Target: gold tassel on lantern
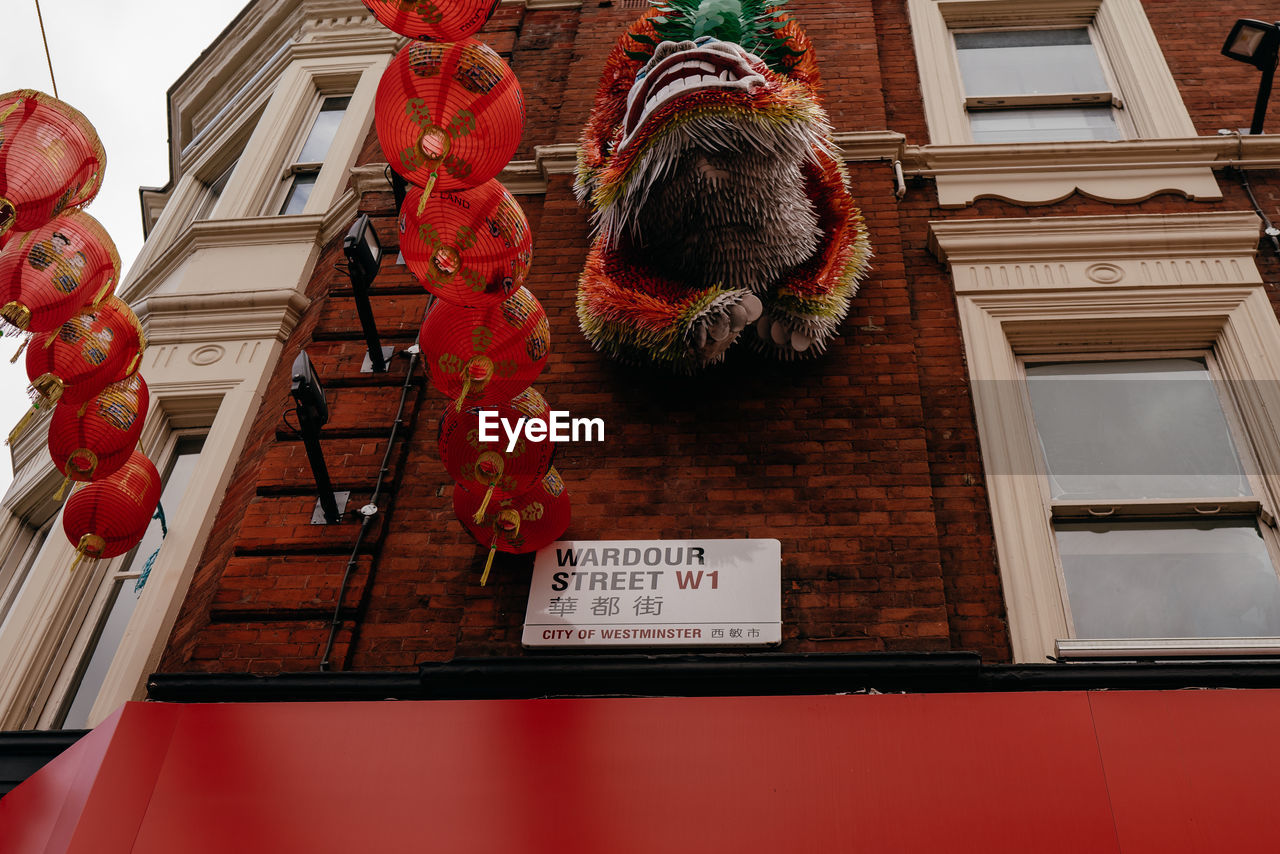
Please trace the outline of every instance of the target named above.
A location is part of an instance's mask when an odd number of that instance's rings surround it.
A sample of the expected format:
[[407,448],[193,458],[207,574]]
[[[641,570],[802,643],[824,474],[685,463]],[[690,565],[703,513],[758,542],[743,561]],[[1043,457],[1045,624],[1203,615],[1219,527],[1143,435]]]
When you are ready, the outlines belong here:
[[486,356],[477,356],[470,359],[464,369],[464,384],[455,406],[455,412],[461,412],[464,401],[473,388],[478,391],[482,390],[492,377],[494,372],[494,365],[492,360]]
[[486,585],[487,581],[496,552],[497,533],[495,532],[482,575],[480,583],[482,587]]
[[473,517],[477,524],[483,523],[485,514],[496,487],[502,476],[504,468],[503,458],[498,453],[487,451],[480,455],[475,466],[476,479],[489,484],[482,502]]
[[76,549],[76,556],[68,570],[72,573],[82,560],[96,561],[106,547],[105,541],[101,536],[94,534],[84,534],[80,539]]
[[495,518],[493,526],[494,533],[485,567],[481,580],[481,586],[485,586],[497,548],[498,536],[514,537],[518,533],[520,525],[520,516],[515,510],[507,509],[499,512]]

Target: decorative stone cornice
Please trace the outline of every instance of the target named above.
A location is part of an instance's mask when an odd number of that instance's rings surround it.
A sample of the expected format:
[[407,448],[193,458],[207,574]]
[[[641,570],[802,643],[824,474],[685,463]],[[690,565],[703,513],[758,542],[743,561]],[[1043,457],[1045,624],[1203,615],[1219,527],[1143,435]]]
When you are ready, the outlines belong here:
[[348,189],[325,214],[260,217],[196,221],[190,224],[178,239],[166,247],[162,254],[141,273],[133,275],[122,290],[122,298],[132,302],[149,293],[167,278],[196,251],[220,247],[279,245],[304,243],[322,247],[351,225],[358,205],[358,193]]
[[1044,204],[1058,201],[1077,191],[1105,201],[1132,202],[1163,192],[1174,192],[1196,199],[1221,199],[1221,192],[1211,171],[1229,166],[1280,168],[1280,135],[1240,136],[1240,134],[1133,140],[995,144],[981,145],[905,146],[901,155],[906,175],[935,177],[942,207],[962,207],[981,197],[995,197],[1022,204]]
[[[577,145],[571,143],[536,147],[534,160],[512,160],[498,176],[498,180],[514,195],[539,195],[546,193],[548,177],[552,175],[571,175],[575,172]],[[391,189],[386,173],[387,163],[369,163],[351,169],[353,190],[360,195],[369,192],[385,192]]]
[[521,6],[531,11],[570,9],[580,8],[583,4],[582,0],[501,0],[501,6]]
[[[167,278],[196,251],[215,247],[265,245],[312,242],[322,246],[326,224],[331,230],[341,207],[337,206],[327,214],[319,214],[197,221],[190,224],[180,237],[168,246],[153,263],[136,275],[131,274],[121,294],[122,299],[132,302],[147,294]],[[339,202],[348,202],[347,206],[354,212],[354,194],[348,194]]]
[[386,162],[374,162],[353,167],[351,171],[353,190],[359,197],[371,192],[390,192],[392,188],[387,171],[390,167]]
[[1230,211],[1158,215],[969,219],[930,222],[929,250],[951,266],[956,292],[1076,287],[1200,285],[1241,285],[1261,281],[1254,259],[1262,225],[1255,213]]
[[197,341],[201,342],[268,338],[283,341],[292,330],[310,302],[306,296],[291,288],[265,291],[228,291],[216,293],[176,294],[152,294],[138,304],[136,310],[146,329],[149,344],[156,345]]
[[573,175],[576,167],[577,143],[564,143],[546,146],[536,146],[534,160],[514,161],[508,164],[499,176],[499,180],[515,195],[535,195],[545,193],[549,176],[554,175]]
[[834,138],[846,162],[887,160],[888,161],[902,160],[906,148],[905,135],[889,130],[871,131],[835,133]]

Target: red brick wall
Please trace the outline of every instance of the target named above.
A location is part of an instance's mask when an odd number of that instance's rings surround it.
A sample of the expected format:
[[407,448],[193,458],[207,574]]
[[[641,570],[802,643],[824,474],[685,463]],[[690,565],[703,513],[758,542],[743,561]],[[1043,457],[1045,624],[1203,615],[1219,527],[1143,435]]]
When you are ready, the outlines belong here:
[[[1208,204],[1166,194],[1133,205],[1114,205],[1074,196],[1057,205],[1028,208],[987,199],[962,210],[939,210],[931,181],[916,179],[897,201],[887,163],[857,163],[850,171],[875,247],[874,267],[828,355],[818,361],[783,366],[736,352],[728,365],[695,380],[611,363],[592,351],[575,327],[575,286],[588,244],[586,214],[574,203],[567,176],[553,176],[546,196],[520,197],[535,234],[535,262],[529,285],[546,309],[552,329],[552,358],[537,386],[555,407],[606,419],[606,443],[562,445],[556,460],[572,496],[574,520],[566,538],[776,537],[783,543],[783,650],[980,650],[990,661],[1009,659],[1005,616],[954,297],[945,268],[925,250],[929,219],[1249,209],[1234,180],[1223,180],[1225,200]],[[310,526],[314,487],[301,445],[280,416],[289,407],[288,368],[300,347],[306,347],[330,390],[332,417],[323,442],[337,488],[352,490],[351,508],[367,502],[394,416],[406,359],[378,378],[357,374],[363,343],[335,245],[327,248],[307,291],[316,299],[286,347],[172,638],[161,669],[270,672],[316,668],[357,525]],[[435,451],[435,425],[444,400],[418,377],[408,397],[402,444],[393,452],[380,512],[353,568],[343,603],[357,619],[342,622],[333,667],[383,670],[461,655],[518,655],[531,558],[499,556],[488,588],[477,586],[484,555],[452,517],[449,480]],[[912,143],[927,142],[911,38],[903,0],[795,0],[792,5],[819,51],[829,113],[837,130],[896,129]],[[526,12],[503,7],[484,37],[509,59],[524,84],[530,117],[518,158],[532,158],[534,146],[574,142],[588,112],[604,56],[637,10],[591,1],[579,10]],[[1201,134],[1248,122],[1258,74],[1216,55],[1230,22],[1192,2],[1149,0],[1151,21]],[[374,306],[385,343],[403,347],[412,341],[427,299],[403,268],[386,261],[375,287]],[[390,194],[371,194],[361,206],[375,215],[384,246],[395,244]],[[1254,191],[1273,217],[1280,197],[1274,173],[1253,172]],[[1280,274],[1273,256],[1259,261],[1270,282]],[[371,134],[360,162],[382,159]],[[1266,19],[1263,3],[1231,10]]]

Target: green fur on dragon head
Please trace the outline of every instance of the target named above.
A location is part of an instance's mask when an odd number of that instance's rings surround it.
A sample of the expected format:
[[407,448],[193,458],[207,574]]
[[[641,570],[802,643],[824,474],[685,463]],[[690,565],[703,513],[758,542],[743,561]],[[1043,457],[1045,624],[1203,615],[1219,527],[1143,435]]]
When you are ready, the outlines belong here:
[[[786,63],[802,55],[803,51],[794,50],[785,42],[774,37],[787,24],[779,15],[788,0],[766,4],[760,0],[666,0],[652,4],[659,15],[648,19],[660,40],[673,42],[694,41],[704,37],[735,43],[761,59],[774,71],[784,71]],[[627,56],[645,62],[659,42],[646,35],[631,33],[630,39],[649,48],[649,52],[627,50]]]

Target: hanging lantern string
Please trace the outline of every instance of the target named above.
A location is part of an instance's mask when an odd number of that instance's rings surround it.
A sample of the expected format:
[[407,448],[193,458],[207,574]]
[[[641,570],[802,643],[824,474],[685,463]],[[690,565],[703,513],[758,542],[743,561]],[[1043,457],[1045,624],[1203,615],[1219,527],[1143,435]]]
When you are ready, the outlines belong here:
[[35,5],[36,9],[50,75],[54,97],[59,97],[46,35],[40,8],[39,0],[35,0]]

